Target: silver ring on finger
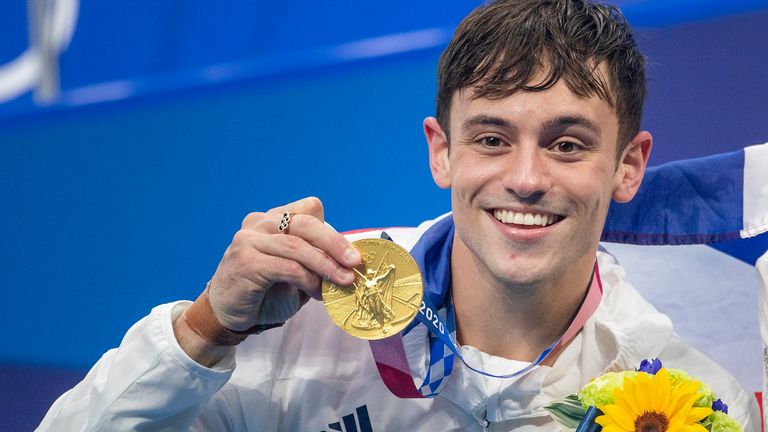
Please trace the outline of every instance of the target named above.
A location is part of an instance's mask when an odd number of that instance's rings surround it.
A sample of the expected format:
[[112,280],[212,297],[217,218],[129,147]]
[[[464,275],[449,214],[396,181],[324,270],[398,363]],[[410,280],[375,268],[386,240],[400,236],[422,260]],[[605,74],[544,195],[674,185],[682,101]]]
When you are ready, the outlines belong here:
[[279,224],[277,229],[278,233],[287,234],[288,234],[289,226],[293,216],[297,215],[296,214],[295,212],[287,212],[283,213],[282,218]]

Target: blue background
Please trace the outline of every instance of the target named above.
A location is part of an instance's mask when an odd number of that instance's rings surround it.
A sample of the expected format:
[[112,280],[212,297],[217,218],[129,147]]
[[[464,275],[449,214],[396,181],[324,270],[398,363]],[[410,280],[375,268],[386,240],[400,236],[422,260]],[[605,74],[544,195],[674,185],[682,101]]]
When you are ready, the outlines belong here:
[[[0,276],[3,303],[0,321],[0,430],[32,430],[56,396],[79,380],[106,349],[117,345],[127,328],[157,304],[182,298],[193,299],[203,288],[244,216],[250,211],[262,210],[311,194],[324,199],[327,220],[339,230],[373,226],[411,225],[449,210],[448,194],[432,184],[420,121],[434,112],[436,60],[457,22],[477,4],[469,1],[311,2],[229,2],[140,0],[131,2],[84,2],[70,48],[61,56],[61,101],[48,107],[35,106],[29,94],[0,106]],[[618,2],[637,29],[639,43],[649,58],[649,93],[644,124],[656,137],[652,164],[734,150],[768,140],[768,1],[625,1]],[[0,17],[0,62],[10,61],[27,47],[25,2],[15,2]],[[752,241],[754,251],[768,249],[767,238]]]

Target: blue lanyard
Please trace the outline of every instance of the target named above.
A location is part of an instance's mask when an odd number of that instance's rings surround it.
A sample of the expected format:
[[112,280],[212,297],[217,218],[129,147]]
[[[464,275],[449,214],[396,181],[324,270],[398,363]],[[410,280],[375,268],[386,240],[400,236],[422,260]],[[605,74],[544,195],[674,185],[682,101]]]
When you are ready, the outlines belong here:
[[439,311],[431,303],[428,297],[424,296],[417,318],[420,323],[426,326],[429,332],[429,343],[430,351],[428,355],[429,365],[425,378],[419,387],[419,391],[423,397],[432,397],[437,396],[453,370],[454,357],[458,357],[461,362],[470,370],[485,376],[504,379],[521,375],[531,370],[541,363],[561,341],[562,337],[551,344],[532,362],[526,366],[510,374],[498,375],[488,373],[470,365],[465,359],[455,341],[455,320],[453,304],[449,295],[446,301],[445,307]]
[[[450,286],[450,260],[454,230],[452,217],[445,217],[427,230],[410,252],[421,269],[425,291],[421,306],[413,323],[402,332],[406,334],[420,323],[428,329],[429,338],[428,366],[426,375],[418,390],[422,397],[435,397],[440,391],[453,371],[455,356],[470,370],[484,376],[503,379],[519,376],[531,370],[541,363],[555,348],[571,339],[580,329],[599,303],[602,291],[596,267],[587,298],[568,330],[555,341],[545,348],[535,360],[526,366],[510,374],[498,375],[487,373],[467,363],[456,343],[456,329],[454,309],[448,287]],[[439,309],[435,307],[430,297],[441,300],[445,307]],[[392,240],[384,231],[381,238]]]

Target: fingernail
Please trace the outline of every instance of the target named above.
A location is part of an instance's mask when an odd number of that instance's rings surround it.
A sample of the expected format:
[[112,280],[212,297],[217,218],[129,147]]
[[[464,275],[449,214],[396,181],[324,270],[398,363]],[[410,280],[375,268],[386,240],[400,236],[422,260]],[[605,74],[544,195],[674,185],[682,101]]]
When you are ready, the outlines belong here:
[[357,250],[352,247],[349,247],[345,250],[344,257],[346,261],[351,263],[359,261],[360,259],[359,252],[358,254]]

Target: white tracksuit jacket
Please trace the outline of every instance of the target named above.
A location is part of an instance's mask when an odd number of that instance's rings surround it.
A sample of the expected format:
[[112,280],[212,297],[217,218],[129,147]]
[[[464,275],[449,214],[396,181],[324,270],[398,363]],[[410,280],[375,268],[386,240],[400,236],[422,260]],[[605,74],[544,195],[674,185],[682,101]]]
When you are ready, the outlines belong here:
[[[710,384],[720,398],[729,405],[731,415],[750,432],[760,430],[759,410],[754,395],[745,391],[730,374],[674,335],[670,320],[647,303],[623,278],[624,272],[612,256],[599,251],[598,260],[604,291],[599,307],[552,367],[540,366],[518,378],[502,379],[483,377],[458,364],[439,396],[433,399],[399,399],[391,394],[380,378],[367,342],[349,336],[334,325],[320,302],[311,301],[283,326],[249,338],[212,369],[193,362],[176,343],[171,323],[191,302],[185,301],[158,306],[129,330],[118,348],[106,352],[81,383],[60,397],[51,407],[38,431],[342,431],[346,432],[419,431],[555,431],[560,430],[541,407],[577,391],[592,378],[608,371],[629,370],[637,367],[642,359],[660,357],[665,367],[680,368]],[[403,338],[413,373],[424,377],[427,348],[426,329],[420,325]],[[472,365],[479,365],[487,372],[502,374],[519,369],[522,363],[487,355],[470,346],[463,346],[463,354]],[[416,228],[396,228],[386,230],[393,240],[409,250],[434,221],[429,221]],[[381,230],[351,235],[351,239],[380,236]]]

